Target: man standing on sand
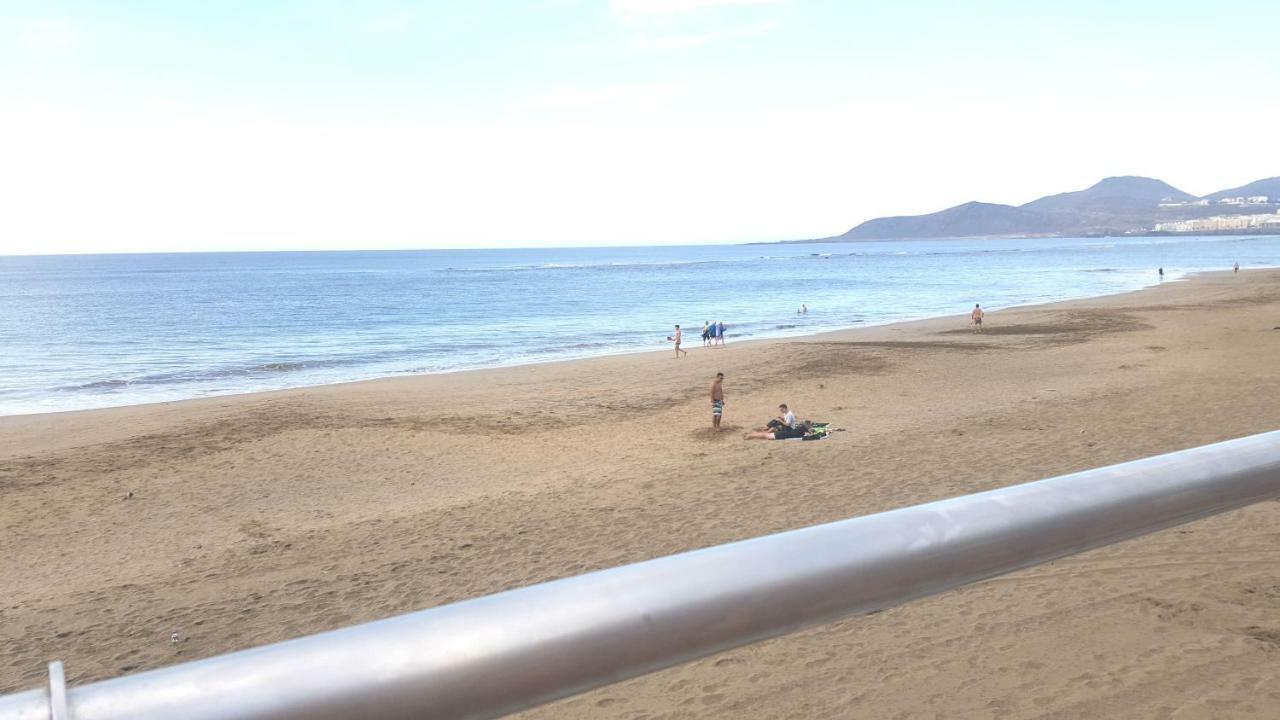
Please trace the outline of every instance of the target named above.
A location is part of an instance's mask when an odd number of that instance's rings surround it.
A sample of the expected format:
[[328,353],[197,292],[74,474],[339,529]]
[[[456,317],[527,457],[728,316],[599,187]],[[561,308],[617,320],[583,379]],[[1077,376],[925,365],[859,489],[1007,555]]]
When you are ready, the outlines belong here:
[[708,347],[711,343],[710,324],[704,320],[704,327],[701,335],[703,343],[703,347]]
[[1239,270],[1239,266],[1238,262],[1235,262],[1233,266],[1233,272],[1238,274]]
[[723,372],[718,372],[711,386],[712,422],[713,429],[717,431],[720,429],[724,403],[724,394],[722,384],[724,376]]
[[983,323],[984,313],[979,304],[975,304],[975,307],[971,314],[971,318],[974,325],[977,330],[981,332]]
[[680,354],[687,355],[687,351],[681,349],[682,337],[681,325],[675,325],[674,344],[676,358],[682,357]]

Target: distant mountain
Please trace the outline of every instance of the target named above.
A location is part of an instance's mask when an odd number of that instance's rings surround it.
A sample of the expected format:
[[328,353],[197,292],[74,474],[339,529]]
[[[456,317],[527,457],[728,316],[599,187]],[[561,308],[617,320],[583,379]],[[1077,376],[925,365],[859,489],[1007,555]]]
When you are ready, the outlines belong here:
[[1280,196],[1280,177],[1273,177],[1253,182],[1236,188],[1219,191],[1203,197],[1208,200],[1215,201],[1225,198],[1260,196],[1268,196],[1274,203]]
[[1050,212],[1088,210],[1103,210],[1114,208],[1152,207],[1162,202],[1193,201],[1196,197],[1157,179],[1133,176],[1107,177],[1087,189],[1042,197],[1023,205],[1023,209],[1040,212]]
[[1226,206],[1209,204],[1223,197],[1268,195],[1274,204],[1280,197],[1280,178],[1271,178],[1199,198],[1157,179],[1134,176],[1107,177],[1087,189],[1046,196],[1020,206],[972,202],[924,215],[886,217],[869,220],[836,237],[821,239],[827,241],[988,236],[1040,236],[1137,233],[1148,231],[1157,223],[1175,221],[1220,214],[1275,212],[1275,206]]
[[849,231],[840,239],[953,237],[976,235],[1002,235],[1035,233],[1044,220],[1040,213],[1026,211],[1013,206],[978,202],[969,202],[942,211],[926,215],[889,217],[870,220]]

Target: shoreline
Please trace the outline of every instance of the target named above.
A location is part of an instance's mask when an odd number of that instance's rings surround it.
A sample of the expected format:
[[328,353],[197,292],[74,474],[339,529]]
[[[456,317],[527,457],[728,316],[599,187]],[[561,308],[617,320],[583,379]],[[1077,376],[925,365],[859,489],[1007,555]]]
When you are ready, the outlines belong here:
[[[678,360],[655,352],[116,408],[0,418],[0,571],[7,593],[0,610],[0,693],[41,686],[49,658],[64,660],[72,684],[104,679],[674,553],[1117,463],[1280,427],[1280,405],[1274,402],[1280,318],[1280,270],[1205,275],[1134,292],[999,311],[979,333],[955,315],[783,340],[748,341]],[[1274,641],[1280,570],[1280,503],[1268,502],[865,617],[835,623],[617,685],[526,714],[527,718],[560,718],[856,716],[1102,717],[1120,705],[1141,718],[1226,708],[1234,718],[1270,718],[1280,712],[1280,660]],[[834,423],[844,431],[816,443],[747,442],[741,434],[771,417],[785,401],[803,418]],[[725,432],[710,430],[709,380],[725,371]]]
[[[430,377],[437,377],[567,363],[587,362],[607,358],[652,355],[671,352],[669,341],[665,350],[625,348],[608,352],[532,361],[522,361],[478,367],[466,367],[435,372],[407,372],[314,384],[299,385],[280,388],[249,390],[171,399],[72,409],[0,414],[0,428],[8,418],[24,418],[98,412],[240,398],[367,383]],[[764,335],[735,341],[735,346],[757,343],[789,342],[859,331],[952,318],[967,318],[966,312],[953,314],[929,315],[888,320],[791,335]],[[1075,296],[1003,306],[987,311],[994,313],[1120,296],[1152,289],[1164,283],[1179,282],[1198,276],[1231,271],[1210,270],[1179,272],[1164,280],[1132,289],[1095,295]],[[1268,266],[1249,268],[1244,272],[1276,269]],[[712,349],[701,346],[685,344],[690,349]]]
[[1192,232],[1144,231],[1115,235],[1080,235],[1055,233],[1031,234],[955,236],[933,237],[910,237],[854,238],[842,240],[841,236],[813,239],[767,241],[748,243],[743,245],[765,245],[850,244],[877,242],[904,242],[954,240],[1037,240],[1041,239],[1094,240],[1158,237],[1190,238],[1197,237],[1240,237],[1244,238],[1265,237],[1280,237],[1280,233],[1272,229],[1253,228],[1249,229],[1216,230],[1205,230]]

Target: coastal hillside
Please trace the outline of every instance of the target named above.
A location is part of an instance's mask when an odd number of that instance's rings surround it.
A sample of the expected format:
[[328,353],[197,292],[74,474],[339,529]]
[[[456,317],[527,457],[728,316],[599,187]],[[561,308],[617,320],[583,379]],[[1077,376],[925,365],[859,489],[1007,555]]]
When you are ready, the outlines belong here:
[[1021,206],[1024,210],[1046,213],[1069,211],[1126,211],[1136,207],[1153,207],[1162,202],[1185,201],[1196,200],[1194,196],[1157,179],[1133,176],[1108,177],[1086,189],[1043,197]]
[[1205,198],[1214,201],[1218,201],[1231,198],[1241,197],[1246,198],[1260,196],[1267,196],[1273,203],[1280,199],[1280,176],[1260,180],[1235,188],[1224,190],[1205,196]]
[[976,202],[965,203],[930,215],[887,217],[868,221],[846,234],[851,239],[895,237],[952,237],[991,234],[1005,235],[1038,232],[1037,228],[1044,223],[1042,216],[1038,213],[1007,205]]
[[1199,197],[1192,195],[1158,179],[1136,176],[1107,177],[1086,189],[1045,196],[1019,206],[978,202],[970,202],[929,214],[878,218],[867,221],[836,237],[824,238],[819,242],[868,240],[990,236],[1050,236],[1139,234],[1158,230],[1164,224],[1214,217],[1274,213],[1280,205],[1280,177],[1266,179]]

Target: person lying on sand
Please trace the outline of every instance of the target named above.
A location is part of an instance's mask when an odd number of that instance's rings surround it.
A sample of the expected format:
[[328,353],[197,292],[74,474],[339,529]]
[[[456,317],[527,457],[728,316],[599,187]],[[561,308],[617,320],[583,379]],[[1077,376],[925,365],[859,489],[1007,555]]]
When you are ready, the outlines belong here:
[[784,428],[768,431],[755,431],[744,433],[744,439],[779,440],[802,438],[810,431],[812,424],[810,421],[804,421],[791,428]]

